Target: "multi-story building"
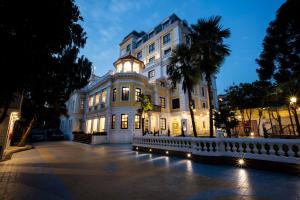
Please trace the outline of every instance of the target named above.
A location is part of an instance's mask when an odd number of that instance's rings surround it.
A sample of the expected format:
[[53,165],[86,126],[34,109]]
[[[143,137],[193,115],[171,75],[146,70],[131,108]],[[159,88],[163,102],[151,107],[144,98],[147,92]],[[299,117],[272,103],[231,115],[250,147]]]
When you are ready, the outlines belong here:
[[[180,135],[183,130],[187,134],[192,134],[191,120],[188,105],[188,97],[183,91],[179,83],[175,88],[171,86],[166,70],[172,50],[180,43],[190,44],[189,28],[186,22],[173,14],[164,20],[153,29],[147,32],[141,32],[133,31],[126,36],[120,44],[120,58],[114,64],[115,69],[100,77],[94,75],[91,79],[89,85],[82,89],[73,93],[67,103],[69,114],[69,118],[62,117],[61,128],[67,135],[74,131],[83,131],[87,133],[100,132],[107,132],[107,142],[131,142],[133,135],[137,135],[142,134],[141,127],[141,116],[138,110],[140,107],[138,100],[138,95],[142,93],[150,95],[155,109],[146,113],[144,122],[145,126],[145,130],[156,131],[164,135],[169,131],[171,135]],[[208,104],[207,85],[204,76],[195,87],[193,95],[194,111],[197,131],[199,135],[203,135],[208,134],[209,123],[208,120]],[[215,77],[212,77],[213,81],[213,103],[216,108],[216,101],[217,103]]]

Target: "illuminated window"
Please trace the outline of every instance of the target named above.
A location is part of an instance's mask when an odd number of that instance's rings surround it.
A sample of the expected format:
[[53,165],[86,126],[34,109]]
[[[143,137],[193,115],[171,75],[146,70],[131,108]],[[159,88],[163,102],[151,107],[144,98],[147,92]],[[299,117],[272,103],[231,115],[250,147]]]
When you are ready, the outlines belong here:
[[203,121],[202,126],[203,124],[203,129],[207,128],[205,126],[205,121]]
[[83,97],[80,101],[80,110],[84,110],[84,100]]
[[129,87],[122,87],[122,101],[128,101],[129,99]]
[[128,115],[126,114],[121,114],[121,129],[128,129]]
[[98,119],[93,119],[92,133],[93,132],[98,132]]
[[178,97],[177,99],[173,99],[172,102],[172,109],[176,109],[180,108],[180,101]]
[[100,116],[99,125],[99,132],[105,132],[105,118],[103,115],[101,118]]
[[101,93],[101,103],[106,103],[106,93],[107,95],[106,90],[103,90]]
[[201,92],[203,98],[205,95],[204,87],[201,87]]
[[164,97],[160,97],[160,102],[161,108],[166,108],[166,101]]
[[155,43],[151,43],[153,44],[149,45],[149,54],[155,51]]
[[115,88],[114,87],[112,94],[112,101],[115,102],[116,100],[117,93],[117,89]]
[[141,89],[140,88],[136,88],[135,91],[135,101],[138,102],[139,102],[139,97],[141,94]]
[[87,120],[87,123],[86,128],[87,126],[86,131],[87,133],[91,133],[92,131],[92,120]]
[[166,118],[160,118],[160,126],[161,130],[166,130]]
[[135,114],[135,129],[140,129],[141,123],[141,116],[137,114],[136,116]]
[[95,97],[91,96],[89,98],[89,104],[88,102],[89,107],[92,107],[94,102],[94,98]]
[[111,122],[111,129],[115,129],[116,116],[114,115],[112,115]]
[[98,92],[95,97],[95,105],[98,105],[99,103],[99,96],[100,96]]
[[124,72],[131,72],[132,71],[131,66],[131,62],[127,61],[124,63]]
[[148,72],[148,78],[150,79],[154,77],[155,77],[155,70],[152,70]]
[[170,42],[171,40],[170,33],[166,34],[168,35],[163,36],[163,44],[166,44]]

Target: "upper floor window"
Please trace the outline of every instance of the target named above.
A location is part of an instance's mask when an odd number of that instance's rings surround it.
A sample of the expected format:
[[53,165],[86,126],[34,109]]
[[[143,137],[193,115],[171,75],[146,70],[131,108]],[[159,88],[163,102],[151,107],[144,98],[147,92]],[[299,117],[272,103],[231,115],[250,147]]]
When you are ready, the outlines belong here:
[[161,108],[166,108],[166,99],[164,97],[160,97],[160,102]]
[[139,102],[139,97],[141,94],[141,89],[140,88],[136,88],[135,91],[135,101],[138,102]]
[[122,101],[128,101],[129,99],[129,87],[122,87]]
[[154,36],[154,31],[153,31],[149,33],[148,37],[150,38]]
[[84,110],[84,99],[83,97],[80,101],[80,110]]
[[149,64],[151,64],[155,63],[155,56],[151,57],[149,60]]
[[164,57],[167,57],[171,55],[171,48],[167,48],[169,49],[164,50]]
[[162,24],[162,28],[164,29],[168,27],[170,23],[170,21],[168,20]]
[[128,115],[126,114],[121,114],[121,129],[128,129]]
[[106,97],[107,95],[106,90],[103,90],[101,93],[101,103],[106,103]]
[[99,103],[99,93],[97,93],[95,97],[95,105],[98,105]]
[[155,77],[155,70],[152,70],[148,72],[148,78],[150,79],[154,77]]
[[91,96],[89,98],[88,106],[91,107],[93,106],[94,102],[94,98],[95,97]]
[[171,40],[170,33],[166,34],[168,35],[163,36],[163,44],[166,44],[170,42]]
[[179,98],[175,98],[177,99],[173,99],[172,102],[172,109],[176,109],[180,108],[180,102]]
[[139,51],[137,54],[137,58],[140,59],[142,58],[142,51]]
[[149,53],[151,53],[155,51],[155,43],[151,43],[153,44],[149,45]]
[[126,52],[129,52],[131,48],[131,45],[129,43],[126,47]]
[[204,87],[201,87],[201,94],[204,98],[205,94]]
[[114,87],[112,94],[112,100],[113,102],[116,101],[117,91],[116,87],[115,89]]

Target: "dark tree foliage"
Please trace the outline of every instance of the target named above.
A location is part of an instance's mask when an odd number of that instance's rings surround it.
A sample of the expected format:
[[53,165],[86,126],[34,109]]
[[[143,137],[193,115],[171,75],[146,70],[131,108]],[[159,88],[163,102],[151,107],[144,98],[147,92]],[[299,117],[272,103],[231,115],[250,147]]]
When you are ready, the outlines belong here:
[[37,118],[38,114],[46,108],[51,110],[57,115],[61,114],[66,114],[65,102],[73,91],[86,85],[91,73],[91,62],[83,56],[79,56],[79,49],[84,47],[86,40],[86,34],[79,23],[82,19],[78,8],[75,4],[73,0],[45,0],[41,1],[37,0],[22,1],[10,0],[0,0],[0,36],[1,60],[0,89],[3,95],[0,96],[0,107],[3,115],[5,110],[13,99],[16,94],[22,95],[24,100],[30,107],[31,113],[23,113],[22,117],[29,122]]
[[212,89],[212,76],[219,72],[219,70],[224,61],[226,56],[230,55],[230,50],[228,45],[224,43],[224,39],[228,38],[230,35],[230,29],[226,28],[223,28],[221,24],[220,25],[221,17],[219,16],[213,16],[208,19],[202,19],[198,20],[196,24],[192,26],[192,51],[196,54],[197,62],[201,72],[205,74],[205,78],[207,82],[208,92],[209,113],[209,117],[210,137],[213,137],[213,118]]
[[285,87],[285,91],[291,94],[299,94],[300,82],[300,19],[299,15],[300,5],[300,0],[287,0],[278,10],[276,15],[276,19],[270,23],[265,37],[263,43],[263,50],[259,58],[256,60],[260,67],[257,70],[260,80],[270,80],[280,85]]
[[226,105],[222,105],[219,107],[219,111],[214,113],[214,116],[216,127],[219,128],[225,129],[226,132],[228,137],[231,137],[231,130],[236,127],[239,123],[238,119],[234,116],[236,115],[234,110],[229,107],[231,106]]

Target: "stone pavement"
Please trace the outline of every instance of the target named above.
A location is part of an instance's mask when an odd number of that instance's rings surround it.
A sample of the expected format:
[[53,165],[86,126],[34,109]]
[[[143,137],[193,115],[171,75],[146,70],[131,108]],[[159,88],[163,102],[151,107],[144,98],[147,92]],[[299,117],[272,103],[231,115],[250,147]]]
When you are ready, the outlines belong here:
[[254,199],[258,200],[273,199],[296,200],[300,193],[300,180],[299,176],[249,169],[243,169],[226,166],[209,165],[194,162],[187,159],[177,158],[131,151],[130,145],[101,145],[97,146],[68,142],[50,142],[36,144],[34,149],[14,154],[11,160],[0,163],[0,200],[31,200],[40,199],[44,200],[75,199],[91,200],[96,199],[135,199],[139,200],[146,199],[161,199],[166,200],[170,199],[203,200],[212,199],[221,200],[242,199],[247,200]]

